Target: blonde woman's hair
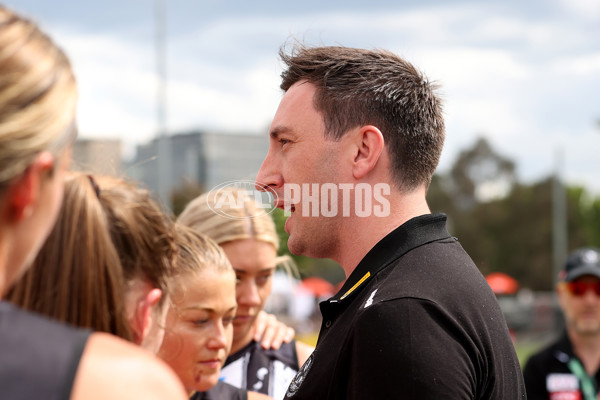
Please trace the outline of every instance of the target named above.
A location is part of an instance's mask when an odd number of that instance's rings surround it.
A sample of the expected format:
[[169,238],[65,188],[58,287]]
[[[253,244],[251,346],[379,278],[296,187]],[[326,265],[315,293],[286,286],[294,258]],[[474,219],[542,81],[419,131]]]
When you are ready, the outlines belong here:
[[[254,198],[249,196],[248,191],[238,189],[234,187],[230,187],[205,193],[191,201],[177,219],[178,222],[206,235],[220,245],[229,242],[246,239],[253,239],[270,244],[279,251],[279,239],[274,222],[269,214],[258,204]],[[286,255],[277,258],[277,264],[283,267],[286,272],[294,276],[298,276],[297,269],[291,258]],[[223,201],[224,198],[235,199],[233,202]]]
[[108,219],[98,196],[97,188],[92,177],[81,173],[73,173],[66,178],[63,204],[57,222],[37,256],[32,266],[8,293],[7,299],[22,308],[36,312],[73,325],[111,333],[128,340],[132,340],[132,332],[126,316],[125,305],[125,281],[119,255],[111,239]]
[[16,14],[0,5],[0,188],[4,187],[7,183],[24,172],[40,152],[48,150],[56,154],[73,141],[76,134],[74,120],[76,111],[77,93],[75,78],[69,61],[61,49],[32,22]]
[[180,276],[189,273],[195,273],[207,270],[228,271],[233,272],[233,268],[223,250],[220,246],[207,236],[179,223],[175,223],[175,241],[178,247],[178,256],[174,264],[173,272],[172,276]]
[[229,272],[234,276],[234,271],[229,261],[222,248],[207,236],[197,232],[190,228],[176,222],[175,227],[175,241],[178,248],[178,255],[176,259],[172,273],[169,278],[169,288],[172,301],[176,302],[185,297],[186,289],[185,282],[187,277],[191,274],[200,274],[207,271]]
[[[257,205],[256,201],[245,191],[234,188],[227,188],[205,193],[191,201],[177,219],[181,223],[211,237],[215,242],[219,244],[242,239],[254,239],[268,243],[279,249],[279,240],[273,220],[265,210]],[[236,202],[223,202],[223,198],[233,198]],[[217,204],[220,212],[214,211]]]

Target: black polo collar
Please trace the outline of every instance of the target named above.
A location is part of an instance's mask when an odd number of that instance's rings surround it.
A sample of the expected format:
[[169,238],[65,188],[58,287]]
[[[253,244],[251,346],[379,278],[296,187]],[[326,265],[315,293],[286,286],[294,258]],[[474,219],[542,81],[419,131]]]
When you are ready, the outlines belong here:
[[446,214],[425,214],[414,218],[401,225],[378,242],[365,256],[357,266],[338,293],[327,301],[331,303],[336,303],[344,300],[356,292],[358,288],[368,281],[379,272],[412,249],[431,242],[451,237],[446,228]]
[[556,350],[553,354],[555,358],[561,362],[566,364],[569,360],[571,358],[575,357],[572,345],[569,339],[566,329],[558,341],[557,340]]

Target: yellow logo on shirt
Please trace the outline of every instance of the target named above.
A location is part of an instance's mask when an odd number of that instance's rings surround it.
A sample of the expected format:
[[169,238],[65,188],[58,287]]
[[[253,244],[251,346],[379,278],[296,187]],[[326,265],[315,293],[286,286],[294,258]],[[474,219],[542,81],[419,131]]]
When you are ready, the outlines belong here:
[[367,272],[360,280],[343,295],[340,299],[341,300],[342,300],[349,295],[358,287],[365,281],[370,277],[370,272]]

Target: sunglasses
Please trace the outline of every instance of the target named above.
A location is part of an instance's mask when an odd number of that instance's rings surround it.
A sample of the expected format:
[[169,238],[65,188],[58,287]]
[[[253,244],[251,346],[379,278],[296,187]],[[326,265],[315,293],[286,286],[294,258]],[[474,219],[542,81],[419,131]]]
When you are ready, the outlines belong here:
[[592,290],[598,296],[600,296],[600,282],[595,282],[591,283],[587,282],[572,281],[567,283],[566,285],[570,293],[575,296],[583,296],[588,290]]

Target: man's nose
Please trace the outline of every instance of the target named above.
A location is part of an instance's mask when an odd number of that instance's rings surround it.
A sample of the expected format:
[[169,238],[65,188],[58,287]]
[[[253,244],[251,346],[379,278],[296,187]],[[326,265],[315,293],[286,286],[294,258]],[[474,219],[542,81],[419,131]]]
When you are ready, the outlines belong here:
[[283,179],[279,170],[279,166],[277,162],[276,157],[272,155],[271,148],[269,151],[263,162],[259,171],[256,177],[255,184],[256,189],[260,191],[269,191],[269,189],[273,189],[277,188],[282,187],[283,183]]

